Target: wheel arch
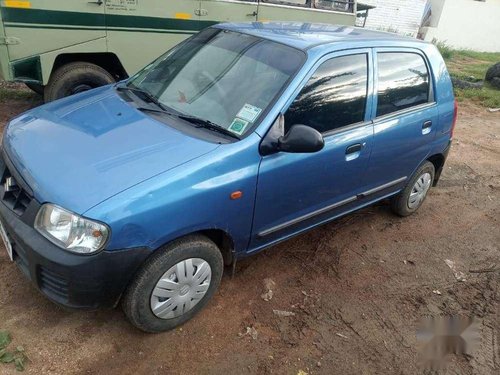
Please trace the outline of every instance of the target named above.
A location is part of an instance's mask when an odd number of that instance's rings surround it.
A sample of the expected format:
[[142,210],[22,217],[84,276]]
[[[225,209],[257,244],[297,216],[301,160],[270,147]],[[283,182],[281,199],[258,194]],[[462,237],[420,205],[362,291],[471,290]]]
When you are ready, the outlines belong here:
[[435,170],[435,174],[433,184],[433,186],[436,186],[440,178],[446,158],[444,154],[440,153],[431,156],[427,158],[427,161],[431,162],[434,166]]
[[64,53],[57,56],[52,67],[51,75],[61,67],[67,64],[75,62],[85,62],[95,64],[108,72],[118,81],[128,78],[128,74],[120,60],[116,54],[109,52],[100,52],[98,53]]
[[[182,234],[179,233],[171,238],[167,241],[159,246],[154,248],[158,249],[162,248],[175,241],[189,237],[195,235],[202,235],[214,242],[221,252],[224,260],[224,265],[231,265],[234,259],[235,247],[233,238],[228,232],[221,229],[215,228],[211,228],[209,229],[201,229],[190,231],[183,232]],[[151,253],[154,254],[155,250]]]
[[221,252],[224,260],[224,265],[229,265],[233,263],[234,259],[234,242],[231,236],[226,232],[222,230],[218,229],[208,229],[206,230],[202,230],[196,233],[202,234],[207,237],[215,243]]

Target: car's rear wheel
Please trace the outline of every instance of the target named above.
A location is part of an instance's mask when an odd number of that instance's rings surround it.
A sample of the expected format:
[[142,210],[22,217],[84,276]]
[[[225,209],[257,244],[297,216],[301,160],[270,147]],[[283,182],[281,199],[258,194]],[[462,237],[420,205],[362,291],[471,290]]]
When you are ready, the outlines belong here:
[[141,330],[154,333],[170,330],[186,322],[199,312],[209,301],[219,286],[223,271],[223,257],[217,246],[209,239],[201,235],[194,235],[173,242],[155,253],[140,270],[128,288],[123,298],[122,305],[124,311],[131,323]]
[[44,100],[48,102],[86,91],[115,82],[112,75],[102,68],[94,64],[85,62],[69,63],[57,69],[52,75],[45,89]]
[[391,202],[391,205],[393,212],[400,216],[408,216],[417,211],[424,201],[433,183],[435,174],[435,169],[433,164],[429,162],[424,162],[412,177],[403,191],[393,198]]

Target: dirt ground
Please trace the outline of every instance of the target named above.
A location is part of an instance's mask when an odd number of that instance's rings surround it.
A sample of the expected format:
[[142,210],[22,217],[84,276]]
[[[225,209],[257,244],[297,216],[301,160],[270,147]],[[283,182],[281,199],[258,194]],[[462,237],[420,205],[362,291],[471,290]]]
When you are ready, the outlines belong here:
[[[416,331],[418,319],[427,315],[457,314],[478,317],[480,324],[480,344],[473,356],[449,356],[445,374],[500,374],[499,336],[500,311],[500,113],[492,113],[469,103],[462,103],[452,151],[439,186],[434,188],[417,215],[403,219],[392,215],[386,202],[351,215],[288,241],[238,263],[237,272],[233,279],[227,271],[219,291],[207,308],[193,320],[175,331],[154,335],[143,334],[128,324],[120,310],[91,312],[70,312],[56,306],[47,300],[28,283],[17,268],[9,262],[5,251],[0,250],[0,329],[10,330],[14,345],[23,345],[30,360],[25,371],[32,374],[298,374],[302,371],[309,374],[408,374],[423,373],[418,363]],[[28,108],[34,102],[5,100],[0,105],[0,123],[2,128],[9,118]],[[274,282],[272,299],[266,303],[261,297],[267,277]],[[467,280],[459,283],[444,260],[453,260]],[[0,364],[0,374],[15,374],[13,366]],[[278,317],[272,310],[292,311],[294,316]]]

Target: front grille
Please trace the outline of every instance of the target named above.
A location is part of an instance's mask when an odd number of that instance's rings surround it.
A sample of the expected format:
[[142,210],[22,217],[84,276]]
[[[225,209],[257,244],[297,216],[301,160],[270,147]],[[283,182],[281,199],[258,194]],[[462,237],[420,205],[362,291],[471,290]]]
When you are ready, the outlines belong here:
[[67,301],[69,294],[69,288],[68,281],[62,276],[42,266],[39,266],[38,271],[39,285],[40,289],[50,296],[55,297],[54,299]]
[[17,242],[14,240],[9,235],[14,252],[14,260],[17,264],[26,277],[31,278],[29,270],[29,264],[26,252],[24,248]]
[[30,195],[18,182],[9,169],[5,163],[1,163],[5,166],[4,167],[2,175],[0,182],[0,191],[2,200],[6,206],[10,208],[13,212],[20,216],[25,212],[33,198]]

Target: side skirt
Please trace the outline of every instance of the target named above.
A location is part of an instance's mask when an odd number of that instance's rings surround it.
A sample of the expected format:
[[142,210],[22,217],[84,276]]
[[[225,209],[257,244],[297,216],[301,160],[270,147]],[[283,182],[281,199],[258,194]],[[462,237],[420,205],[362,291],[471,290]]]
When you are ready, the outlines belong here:
[[243,257],[249,256],[285,241],[303,233],[322,225],[330,222],[334,220],[347,215],[353,212],[357,211],[373,204],[377,202],[391,197],[398,194],[401,190],[400,188],[399,190],[370,201],[362,205],[358,206],[315,224],[283,237],[275,240],[262,246],[252,249],[245,253],[238,254],[238,259],[245,258]]

